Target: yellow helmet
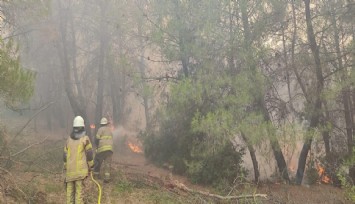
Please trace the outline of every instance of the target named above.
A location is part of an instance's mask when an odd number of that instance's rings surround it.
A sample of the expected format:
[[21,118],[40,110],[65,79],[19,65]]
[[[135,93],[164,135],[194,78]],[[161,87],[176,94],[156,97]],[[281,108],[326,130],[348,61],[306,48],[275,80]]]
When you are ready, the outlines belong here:
[[74,119],[73,123],[73,127],[85,127],[84,123],[84,119],[80,116],[76,116]]
[[101,125],[105,125],[108,124],[108,120],[104,117],[103,117],[100,122]]

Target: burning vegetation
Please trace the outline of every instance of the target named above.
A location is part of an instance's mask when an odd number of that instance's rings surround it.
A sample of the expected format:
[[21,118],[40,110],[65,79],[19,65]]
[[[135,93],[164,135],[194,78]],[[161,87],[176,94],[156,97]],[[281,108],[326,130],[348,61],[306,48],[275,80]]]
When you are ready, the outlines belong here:
[[137,153],[143,153],[142,149],[137,145],[130,142],[128,142],[128,146],[132,152]]
[[330,177],[330,176],[327,175],[325,167],[321,166],[323,165],[317,164],[316,163],[316,167],[318,174],[319,178],[319,182],[322,183],[326,184],[333,183],[330,181],[332,181]]

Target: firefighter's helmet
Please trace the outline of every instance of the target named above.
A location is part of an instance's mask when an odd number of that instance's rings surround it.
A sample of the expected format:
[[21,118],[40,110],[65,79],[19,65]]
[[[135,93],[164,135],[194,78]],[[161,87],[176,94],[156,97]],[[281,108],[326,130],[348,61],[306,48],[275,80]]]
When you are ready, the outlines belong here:
[[74,119],[73,123],[73,127],[85,127],[84,123],[84,119],[80,116],[76,116]]
[[101,125],[105,125],[108,124],[108,120],[104,117],[103,117],[100,122]]

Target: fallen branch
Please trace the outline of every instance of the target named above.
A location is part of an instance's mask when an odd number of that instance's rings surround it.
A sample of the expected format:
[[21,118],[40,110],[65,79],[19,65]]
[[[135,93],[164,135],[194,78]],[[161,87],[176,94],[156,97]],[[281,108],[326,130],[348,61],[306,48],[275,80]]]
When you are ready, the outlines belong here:
[[248,199],[253,199],[259,197],[263,198],[267,198],[267,195],[265,194],[256,194],[248,195],[230,196],[222,196],[217,194],[213,194],[208,192],[202,191],[197,191],[189,188],[185,185],[176,180],[174,180],[171,184],[175,187],[179,188],[180,189],[194,194],[197,193],[206,196],[219,199],[222,200],[229,200]]
[[49,136],[45,137],[42,141],[35,143],[32,144],[23,149],[16,153],[10,155],[12,156],[9,157],[13,157],[24,152],[34,146],[41,144],[46,141]]
[[[9,175],[10,178],[11,176],[10,182],[12,182],[14,187],[15,187],[16,191],[17,190],[26,198],[28,197],[26,193],[23,193],[25,192],[21,190],[21,187],[20,189],[15,181],[15,178],[9,171],[5,169],[0,167],[0,170],[4,172]],[[2,182],[7,183],[4,180],[6,179],[5,175],[3,179],[2,177]],[[9,186],[8,184],[7,186]]]
[[17,136],[21,134],[21,133],[27,126],[37,115],[51,106],[51,105],[55,103],[53,100],[52,102],[50,102],[45,105],[33,115],[32,116],[26,123],[13,138],[10,143],[10,144],[14,141]]

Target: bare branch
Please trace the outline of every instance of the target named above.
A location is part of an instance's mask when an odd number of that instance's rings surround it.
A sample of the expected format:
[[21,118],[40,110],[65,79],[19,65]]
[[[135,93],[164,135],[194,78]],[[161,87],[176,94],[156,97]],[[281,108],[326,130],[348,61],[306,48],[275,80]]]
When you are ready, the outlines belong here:
[[147,77],[141,78],[148,81],[157,81],[161,82],[159,81],[165,81],[163,80],[169,81],[169,79],[174,79],[172,80],[176,81],[180,80],[176,77],[171,76],[167,75],[163,76],[155,77]]
[[46,104],[47,105],[42,106],[42,108],[33,115],[20,130],[13,138],[10,143],[12,143],[19,134],[20,136],[20,134],[27,126],[37,115],[48,108],[53,104],[56,102],[53,101]]
[[45,137],[42,141],[35,143],[34,143],[30,145],[18,152],[11,155],[10,157],[13,157],[18,155],[24,152],[34,146],[41,144],[46,141],[49,136]]
[[213,194],[208,192],[202,191],[197,191],[189,188],[183,184],[176,180],[175,180],[171,182],[172,187],[176,187],[182,190],[192,193],[198,193],[198,194],[210,197],[215,198],[222,200],[229,200],[248,199],[255,199],[256,197],[267,198],[267,195],[265,194],[256,194],[248,195],[230,196],[222,196],[217,194]]
[[15,182],[15,178],[11,173],[10,171],[9,173],[9,171],[5,169],[0,167],[0,170],[6,173],[11,177],[11,181],[13,182],[16,189],[24,195],[24,197],[28,198],[26,197],[28,197],[26,193],[25,193],[19,188]]

